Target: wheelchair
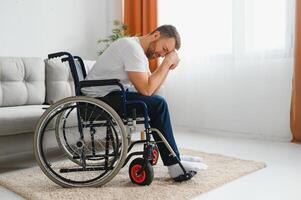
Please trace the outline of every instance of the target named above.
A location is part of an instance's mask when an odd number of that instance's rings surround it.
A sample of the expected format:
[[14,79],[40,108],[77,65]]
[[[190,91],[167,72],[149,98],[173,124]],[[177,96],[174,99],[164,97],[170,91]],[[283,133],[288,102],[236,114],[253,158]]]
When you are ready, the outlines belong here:
[[[131,101],[127,100],[127,92],[118,79],[98,80],[84,80],[86,76],[86,70],[82,59],[67,52],[59,52],[47,55],[49,59],[56,58],[64,63],[68,63],[74,82],[75,92],[75,96],[65,98],[55,103],[47,108],[37,123],[34,136],[34,149],[35,157],[40,168],[47,177],[57,184],[63,187],[78,187],[101,186],[108,182],[134,157],[129,166],[129,177],[134,184],[143,185],[150,185],[154,177],[153,165],[157,163],[159,156],[159,151],[157,146],[157,142],[152,139],[152,133],[156,132],[160,136],[161,140],[166,146],[169,151],[171,156],[176,158],[183,171],[183,175],[176,178],[175,181],[182,181],[190,179],[195,173],[191,172],[186,172],[180,161],[160,131],[150,127],[148,114],[146,104],[142,101]],[[119,88],[122,93],[122,100],[123,112],[121,117],[113,108],[103,101],[99,99],[83,95],[81,89],[85,87],[96,87],[114,86]],[[136,124],[144,124],[144,131],[146,139],[131,142],[131,136],[136,129]],[[141,105],[144,109],[144,113],[143,117],[137,117],[134,109],[131,114],[126,108],[131,104]],[[143,144],[143,150],[132,152],[133,147],[138,144]]]

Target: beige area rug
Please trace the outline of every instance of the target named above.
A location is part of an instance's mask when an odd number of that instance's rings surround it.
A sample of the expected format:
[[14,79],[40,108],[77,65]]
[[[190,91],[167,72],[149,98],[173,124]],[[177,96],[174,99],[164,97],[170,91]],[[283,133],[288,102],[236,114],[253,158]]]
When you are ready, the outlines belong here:
[[200,172],[190,180],[185,182],[179,183],[173,182],[169,177],[166,166],[165,168],[160,160],[154,168],[155,178],[151,185],[142,187],[132,184],[128,175],[128,166],[124,167],[112,181],[101,187],[95,188],[63,188],[55,184],[46,177],[38,167],[30,168],[11,172],[0,175],[0,185],[1,185],[27,199],[44,200],[59,200],[63,199],[82,200],[123,199],[121,200],[150,199],[156,199],[161,200],[168,199],[191,199],[203,193],[218,187],[240,177],[265,167],[265,163],[246,160],[220,155],[188,150],[182,150],[181,154],[200,156],[204,158],[204,162],[208,165],[208,169]]

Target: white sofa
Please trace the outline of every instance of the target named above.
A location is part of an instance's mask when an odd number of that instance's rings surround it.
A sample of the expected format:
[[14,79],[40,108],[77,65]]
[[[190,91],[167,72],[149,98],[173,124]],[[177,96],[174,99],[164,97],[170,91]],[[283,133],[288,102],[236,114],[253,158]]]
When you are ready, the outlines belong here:
[[[42,58],[27,58],[5,57],[0,57],[0,169],[5,163],[5,161],[25,155],[33,155],[33,136],[35,125],[38,120],[47,107],[58,100],[74,94],[74,89],[73,82],[69,67],[61,62],[60,59],[43,60]],[[94,62],[85,62],[85,64],[91,67]]]

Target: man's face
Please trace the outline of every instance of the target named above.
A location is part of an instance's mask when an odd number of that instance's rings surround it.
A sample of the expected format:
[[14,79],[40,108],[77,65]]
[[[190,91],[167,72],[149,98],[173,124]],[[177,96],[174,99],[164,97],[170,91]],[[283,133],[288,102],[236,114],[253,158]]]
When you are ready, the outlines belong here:
[[157,40],[156,40],[150,43],[150,44],[147,50],[146,55],[149,59],[154,59],[159,57],[163,57],[167,54],[175,50],[175,39],[173,38],[168,38],[160,36]]

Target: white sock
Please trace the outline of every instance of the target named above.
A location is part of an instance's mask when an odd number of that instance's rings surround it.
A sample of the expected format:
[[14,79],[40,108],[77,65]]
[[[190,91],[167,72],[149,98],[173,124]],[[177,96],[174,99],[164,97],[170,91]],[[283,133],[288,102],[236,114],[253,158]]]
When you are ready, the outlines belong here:
[[186,155],[182,155],[180,156],[181,160],[185,161],[196,162],[203,162],[203,158],[202,157],[192,156]]
[[[202,169],[207,169],[207,165],[203,163],[195,162],[184,161],[182,160],[181,162],[186,171],[194,171],[196,172]],[[168,171],[171,178],[175,178],[183,174],[184,174],[182,169],[179,164],[173,164],[175,165],[168,166]]]

